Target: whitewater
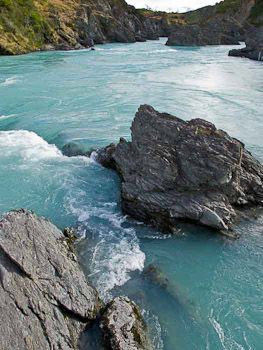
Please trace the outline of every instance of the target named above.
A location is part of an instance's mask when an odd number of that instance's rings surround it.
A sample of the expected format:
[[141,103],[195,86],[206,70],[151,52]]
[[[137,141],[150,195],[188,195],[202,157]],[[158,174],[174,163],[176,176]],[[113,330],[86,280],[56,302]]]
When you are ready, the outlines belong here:
[[[0,57],[0,213],[24,207],[48,218],[60,228],[73,227],[79,232],[78,255],[87,276],[105,301],[117,295],[127,295],[139,305],[147,322],[155,350],[261,350],[263,345],[263,216],[238,223],[235,231],[242,236],[237,242],[227,239],[208,229],[188,224],[182,225],[175,235],[161,233],[123,214],[120,209],[120,185],[118,176],[112,171],[101,167],[96,161],[96,150],[122,138],[130,139],[130,125],[140,104],[149,104],[159,111],[169,113],[185,120],[202,117],[244,142],[247,148],[259,161],[263,162],[263,102],[262,63],[228,56],[228,50],[235,47],[220,46],[196,48],[170,48],[165,46],[165,39],[143,43],[129,44],[110,44],[99,46],[94,50],[36,53],[13,57]],[[169,281],[169,289],[153,284],[144,274],[143,269],[153,263]],[[74,142],[84,151],[93,150],[90,157],[66,157],[61,150],[69,142]],[[98,344],[92,344],[94,350],[100,349]]]

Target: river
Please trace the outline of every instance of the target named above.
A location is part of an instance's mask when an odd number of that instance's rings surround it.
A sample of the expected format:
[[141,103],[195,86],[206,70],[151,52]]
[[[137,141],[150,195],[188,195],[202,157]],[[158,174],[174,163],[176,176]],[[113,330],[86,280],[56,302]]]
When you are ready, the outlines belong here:
[[[75,226],[80,234],[79,258],[88,276],[106,302],[115,295],[127,295],[140,306],[150,329],[155,350],[261,350],[263,342],[263,221],[261,217],[239,223],[235,229],[242,237],[236,241],[226,239],[205,228],[184,224],[176,235],[162,234],[122,214],[119,204],[120,181],[113,171],[101,167],[96,161],[96,152],[90,157],[65,157],[60,150],[69,142],[77,143],[84,150],[96,149],[118,141],[120,137],[130,138],[130,125],[140,104],[149,104],[159,111],[171,113],[183,119],[204,118],[243,142],[257,159],[263,161],[263,76],[261,63],[227,56],[230,47],[220,46],[193,48],[169,48],[163,40],[132,44],[110,44],[99,46],[94,50],[36,53],[13,57],[0,57],[0,213],[21,207],[33,210],[49,219],[60,228]],[[143,273],[143,268],[153,263],[168,281],[167,288],[157,285]]]

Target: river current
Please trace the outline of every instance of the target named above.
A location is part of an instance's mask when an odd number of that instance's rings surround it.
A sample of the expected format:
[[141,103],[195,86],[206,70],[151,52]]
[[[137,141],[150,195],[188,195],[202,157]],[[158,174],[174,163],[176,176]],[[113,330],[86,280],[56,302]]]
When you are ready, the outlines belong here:
[[[0,57],[0,213],[21,207],[33,210],[49,219],[60,228],[72,226],[77,228],[80,236],[78,248],[79,257],[87,275],[105,301],[117,295],[127,295],[140,306],[150,329],[155,350],[263,350],[263,217],[241,222],[235,228],[242,237],[236,241],[226,239],[208,229],[183,224],[175,235],[162,234],[122,214],[119,204],[120,181],[113,171],[102,168],[96,161],[96,152],[90,157],[64,157],[60,149],[68,142],[76,143],[85,150],[100,148],[123,137],[130,140],[130,125],[140,104],[149,104],[159,111],[171,113],[183,119],[204,118],[243,142],[256,158],[263,162],[263,67],[260,62],[226,56],[231,47],[221,46],[194,48],[170,48],[165,46],[165,39],[143,43],[129,44],[110,44],[96,47],[95,51],[79,51],[36,53],[14,57]],[[143,268],[154,263],[168,283],[166,287],[155,284],[143,274]]]

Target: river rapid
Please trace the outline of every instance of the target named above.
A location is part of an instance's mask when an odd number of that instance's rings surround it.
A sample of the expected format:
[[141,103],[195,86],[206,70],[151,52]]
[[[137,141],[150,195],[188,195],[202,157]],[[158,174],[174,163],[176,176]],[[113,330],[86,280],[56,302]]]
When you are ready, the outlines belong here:
[[[150,329],[154,348],[160,350],[263,350],[263,217],[240,222],[235,229],[242,237],[236,241],[225,239],[211,230],[191,225],[181,225],[176,235],[162,234],[122,214],[119,204],[120,182],[115,172],[102,168],[96,161],[96,152],[90,157],[65,157],[60,150],[68,142],[75,142],[84,150],[100,148],[123,137],[130,140],[130,126],[139,104],[149,104],[159,111],[171,113],[183,119],[204,118],[244,142],[246,146],[259,161],[263,162],[263,80],[262,63],[226,56],[231,47],[221,46],[194,48],[170,48],[164,45],[166,39],[144,43],[128,44],[110,44],[96,47],[95,51],[78,51],[37,53],[13,57],[0,57],[0,213],[21,207],[33,210],[49,219],[60,228],[68,226],[76,227],[81,238],[78,247],[79,258],[89,278],[105,301],[117,295],[127,295],[140,306]],[[154,264],[167,282],[165,287],[159,285],[143,274],[143,269],[150,264]]]

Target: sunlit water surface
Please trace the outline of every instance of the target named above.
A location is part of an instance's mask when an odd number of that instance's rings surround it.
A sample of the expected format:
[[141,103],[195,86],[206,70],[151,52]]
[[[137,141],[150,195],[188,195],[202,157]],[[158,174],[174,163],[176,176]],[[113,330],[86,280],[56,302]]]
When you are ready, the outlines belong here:
[[[174,236],[161,234],[123,215],[119,206],[119,179],[112,171],[104,169],[96,163],[94,153],[91,158],[79,157],[68,158],[61,153],[62,146],[69,142],[76,142],[84,149],[98,148],[117,141],[121,137],[130,138],[130,125],[139,104],[149,104],[160,111],[171,113],[185,120],[193,118],[205,118],[244,142],[249,150],[261,161],[263,160],[263,125],[262,118],[263,66],[258,62],[227,57],[229,47],[177,48],[166,47],[163,40],[144,43],[97,46],[96,51],[84,51],[37,53],[15,57],[0,57],[0,178],[1,182],[0,213],[16,208],[24,207],[48,218],[61,228],[68,226],[77,227],[82,239],[79,245],[79,256],[89,277],[105,301],[116,295],[127,295],[139,304],[150,328],[155,350],[263,350],[263,233],[262,218],[240,223],[236,229],[242,238],[237,241],[226,240],[207,229],[186,225]],[[155,264],[169,281],[168,288],[163,288],[154,284],[142,274],[142,270],[150,263]]]

